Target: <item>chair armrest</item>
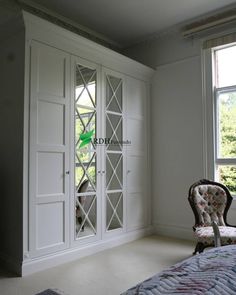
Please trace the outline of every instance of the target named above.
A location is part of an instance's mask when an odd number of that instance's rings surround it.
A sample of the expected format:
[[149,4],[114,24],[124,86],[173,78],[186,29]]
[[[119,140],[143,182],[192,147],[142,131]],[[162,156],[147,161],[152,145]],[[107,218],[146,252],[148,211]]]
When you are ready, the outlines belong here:
[[212,221],[212,225],[214,234],[214,241],[215,247],[220,247],[221,245],[220,232],[217,224],[216,221]]

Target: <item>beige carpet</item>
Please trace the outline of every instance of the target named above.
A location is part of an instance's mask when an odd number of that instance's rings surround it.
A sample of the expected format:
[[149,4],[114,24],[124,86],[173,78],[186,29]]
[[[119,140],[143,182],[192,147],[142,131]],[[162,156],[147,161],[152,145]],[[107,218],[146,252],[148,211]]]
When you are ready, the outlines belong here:
[[193,242],[163,237],[157,236],[150,236],[115,248],[104,251],[94,255],[41,272],[22,278],[13,277],[5,272],[0,271],[0,295],[32,295],[43,291],[48,288],[61,290],[70,295],[117,295],[141,281],[149,277],[173,264],[191,256],[194,246]]

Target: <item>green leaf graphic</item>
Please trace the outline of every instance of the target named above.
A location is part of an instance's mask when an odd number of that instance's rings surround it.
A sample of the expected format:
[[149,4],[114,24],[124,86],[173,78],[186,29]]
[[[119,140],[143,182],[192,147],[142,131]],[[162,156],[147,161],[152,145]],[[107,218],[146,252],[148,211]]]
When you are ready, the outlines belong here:
[[80,144],[79,148],[80,148],[90,143],[91,142],[91,138],[90,138],[83,140]]
[[80,148],[90,143],[92,139],[91,138],[94,133],[94,130],[90,131],[86,133],[80,135],[80,138],[82,142],[80,144],[79,148]]
[[82,141],[88,138],[91,138],[94,133],[94,130],[90,131],[86,133],[80,135],[80,138]]

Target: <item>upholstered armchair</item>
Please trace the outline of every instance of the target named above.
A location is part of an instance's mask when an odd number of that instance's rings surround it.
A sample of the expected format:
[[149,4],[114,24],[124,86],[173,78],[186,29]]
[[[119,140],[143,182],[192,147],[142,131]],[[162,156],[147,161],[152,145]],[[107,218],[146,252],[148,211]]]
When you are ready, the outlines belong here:
[[227,213],[233,199],[228,189],[224,185],[210,180],[202,179],[191,186],[189,190],[189,194],[188,199],[195,216],[195,225],[193,226],[194,234],[197,240],[197,243],[193,254],[200,253],[207,247],[215,247],[216,238],[214,235],[214,231],[216,234],[216,230],[219,230],[220,240],[217,244],[225,245],[232,244],[236,244],[236,227],[230,226],[227,222]]

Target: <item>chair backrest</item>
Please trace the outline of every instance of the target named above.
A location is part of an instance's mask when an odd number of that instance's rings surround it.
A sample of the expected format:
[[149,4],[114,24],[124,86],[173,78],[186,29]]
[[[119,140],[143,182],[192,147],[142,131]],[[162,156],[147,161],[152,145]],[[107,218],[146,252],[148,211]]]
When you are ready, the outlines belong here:
[[189,194],[188,199],[195,216],[195,227],[204,226],[211,226],[213,220],[220,226],[228,225],[226,219],[227,213],[232,201],[232,197],[228,189],[223,185],[219,183],[210,180],[202,179],[191,186],[189,190]]
[[[87,192],[87,191],[89,184],[89,180],[85,179],[81,184],[77,190],[77,193],[83,193]],[[86,200],[86,196],[78,196],[76,199],[76,209],[79,210],[80,210],[80,205],[84,205],[84,204]]]
[[88,188],[89,182],[86,178],[84,181],[83,179],[83,181],[79,187],[77,191],[78,193],[82,193],[86,192]]

